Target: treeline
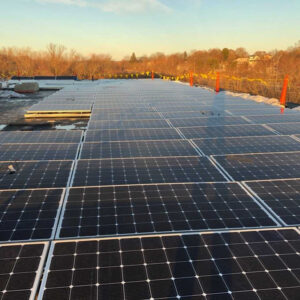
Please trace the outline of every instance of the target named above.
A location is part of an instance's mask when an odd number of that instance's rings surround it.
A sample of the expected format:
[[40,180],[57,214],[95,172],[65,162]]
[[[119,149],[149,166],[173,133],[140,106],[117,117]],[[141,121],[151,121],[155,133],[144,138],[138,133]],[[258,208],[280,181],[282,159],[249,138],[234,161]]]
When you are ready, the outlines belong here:
[[[147,56],[136,57],[135,53],[119,61],[113,61],[110,55],[102,54],[93,54],[87,57],[80,54],[73,50],[68,51],[64,46],[49,44],[46,50],[37,52],[27,48],[23,49],[17,48],[0,48],[0,76],[5,79],[15,76],[26,76],[43,75],[48,76],[77,75],[79,79],[96,79],[105,77],[109,75],[153,71],[159,74],[176,77],[191,72],[199,74],[212,74],[218,71],[221,75],[221,87],[229,90],[254,93],[270,97],[279,97],[283,78],[288,73],[290,81],[288,99],[292,102],[300,102],[300,41],[295,46],[286,50],[269,52],[259,51],[251,55],[243,48],[234,49],[213,49],[171,54],[157,53]],[[199,77],[194,79],[196,83],[213,86],[213,81]],[[245,79],[260,79],[250,81]]]

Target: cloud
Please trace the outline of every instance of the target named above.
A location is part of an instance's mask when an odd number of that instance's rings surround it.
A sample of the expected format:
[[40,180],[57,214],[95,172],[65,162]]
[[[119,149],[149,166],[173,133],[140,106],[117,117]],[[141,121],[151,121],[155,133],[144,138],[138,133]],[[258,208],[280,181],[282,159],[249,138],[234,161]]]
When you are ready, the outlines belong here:
[[100,9],[101,11],[115,13],[132,13],[155,12],[159,11],[162,12],[170,12],[171,10],[168,6],[164,4],[159,0],[36,0],[37,2],[42,3],[49,3],[58,4],[71,5],[81,7],[88,7]]

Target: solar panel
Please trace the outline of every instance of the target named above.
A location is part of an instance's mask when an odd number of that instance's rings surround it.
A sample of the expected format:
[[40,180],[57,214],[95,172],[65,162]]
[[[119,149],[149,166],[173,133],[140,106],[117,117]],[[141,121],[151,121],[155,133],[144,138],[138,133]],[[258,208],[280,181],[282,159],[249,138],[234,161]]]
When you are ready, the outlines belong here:
[[173,125],[175,127],[184,127],[205,126],[225,125],[244,124],[249,124],[249,122],[244,119],[240,117],[229,117],[225,116],[227,117],[217,117],[203,118],[205,117],[199,118],[179,119],[170,119],[170,121]]
[[201,150],[205,155],[230,154],[257,153],[277,152],[300,151],[300,142],[288,136],[258,136],[256,137],[217,138],[215,139],[195,139],[194,142]]
[[271,107],[273,106],[267,107],[263,107],[263,108],[258,106],[258,107],[249,109],[245,109],[241,108],[237,109],[228,108],[227,111],[228,111],[232,114],[230,115],[238,115],[236,116],[245,115],[249,116],[262,115],[273,115],[280,114],[281,112],[280,107]]
[[157,113],[111,113],[110,114],[101,112],[99,113],[95,113],[93,112],[91,116],[91,120],[133,120],[138,119],[136,120],[149,119],[161,119],[161,116]]
[[229,115],[225,112],[224,111],[212,110],[208,110],[187,111],[177,112],[164,112],[163,114],[165,118],[170,119],[176,118],[177,119],[189,118],[206,117],[220,117],[225,115]]
[[35,299],[35,296],[41,275],[43,265],[48,245],[47,243],[28,243],[25,244],[0,245],[0,260],[1,264],[0,273],[0,298],[4,300],[16,299],[29,300]]
[[82,241],[55,242],[54,250],[50,252],[49,267],[43,282],[39,299],[76,299],[80,298],[89,299],[126,299],[130,300],[143,299],[271,299],[296,299],[299,295],[299,269],[300,265],[299,248],[299,233],[292,229],[233,232],[149,237]]
[[270,209],[287,225],[300,225],[300,179],[293,179],[291,180],[284,179],[280,180],[265,181],[261,181],[245,182],[251,189]]
[[[116,113],[124,114],[128,113],[128,114],[133,112],[133,109],[124,107],[120,108],[121,104],[119,107],[113,108],[97,108],[97,103],[95,103],[93,107],[92,113],[94,114],[103,113],[107,114]],[[137,113],[143,113],[154,112],[153,108],[151,107],[140,107],[136,106],[134,109],[134,112]]]
[[76,130],[55,130],[51,131],[0,131],[0,143],[33,143],[37,144],[44,143],[79,143],[82,135],[82,131]]
[[299,122],[300,120],[300,113],[298,114],[287,115],[285,114],[280,114],[264,116],[265,115],[259,116],[247,116],[247,119],[251,120],[253,122],[258,124],[273,123],[278,123],[295,122]]
[[168,184],[157,185],[110,187],[74,188],[70,190],[64,213],[59,237],[101,236],[106,235],[148,233],[219,229],[275,226],[276,224],[254,200],[236,183],[205,183],[201,184]]
[[221,125],[217,126],[209,126],[191,127],[187,127],[179,128],[186,138],[191,138],[189,139],[198,138],[230,137],[253,136],[258,136],[275,135],[275,133],[261,125],[242,125],[244,126],[236,125],[226,125],[224,126]]
[[292,134],[300,134],[300,122],[291,122],[287,123],[280,123],[268,124],[269,127],[277,131],[281,134],[291,135]]
[[[162,141],[132,141],[128,142],[124,141],[120,142],[113,142],[91,143],[84,143],[81,154],[81,159],[89,159],[112,158],[121,158],[138,157],[181,156],[192,156],[197,155],[197,152],[189,142],[185,140],[166,140]],[[299,145],[299,151],[300,149],[300,142]],[[298,142],[294,140],[296,144]]]
[[15,161],[28,160],[26,161],[33,160],[70,160],[75,159],[78,147],[78,144],[68,144],[64,143],[56,144],[43,144],[0,144],[0,161]]
[[296,178],[300,177],[300,152],[288,152],[284,153],[269,153],[242,155],[215,156],[215,158],[221,165],[233,178],[233,179],[238,181],[243,180],[254,180],[273,179],[292,178]]
[[[67,183],[72,164],[72,161],[23,161],[21,162],[0,162],[0,189],[17,189],[40,188],[65,187]],[[12,168],[15,170],[15,172],[12,171]],[[13,166],[10,169],[9,166]]]
[[91,104],[88,103],[84,104],[75,104],[70,101],[70,103],[61,104],[57,104],[45,103],[41,102],[37,104],[34,105],[27,110],[30,112],[37,112],[42,111],[47,112],[69,111],[91,111]]
[[81,160],[78,160],[73,186],[89,186],[108,185],[131,184],[154,183],[190,182],[203,182],[224,181],[224,177],[219,172],[207,158],[190,156],[192,157],[139,158],[125,159]]
[[62,201],[63,189],[36,189],[34,190],[4,190],[0,191],[0,242],[6,241],[5,242],[11,241],[48,239],[53,237],[53,232],[56,222],[55,222],[59,206],[60,206]]
[[162,120],[135,120],[119,121],[115,120],[109,121],[90,121],[89,124],[89,128],[87,129],[120,129],[141,128],[166,128],[170,127],[168,123],[164,120],[160,119]]
[[88,142],[113,141],[148,140],[163,140],[178,139],[181,137],[176,130],[172,128],[157,128],[153,129],[149,128],[150,129],[128,129],[122,130],[124,129],[108,130],[88,130],[86,134],[85,141]]

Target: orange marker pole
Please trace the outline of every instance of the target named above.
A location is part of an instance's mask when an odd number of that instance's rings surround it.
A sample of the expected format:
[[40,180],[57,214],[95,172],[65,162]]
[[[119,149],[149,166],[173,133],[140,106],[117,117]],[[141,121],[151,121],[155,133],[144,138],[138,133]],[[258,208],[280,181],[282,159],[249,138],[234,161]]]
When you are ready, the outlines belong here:
[[216,87],[215,91],[218,93],[220,90],[220,74],[221,73],[217,72],[216,77]]
[[152,70],[152,75],[151,76],[153,81],[154,79],[154,72]]
[[280,104],[285,107],[286,103],[286,97],[288,85],[288,75],[286,75],[284,79],[284,81],[281,95],[280,100]]
[[190,85],[192,88],[193,84],[193,72],[190,72]]

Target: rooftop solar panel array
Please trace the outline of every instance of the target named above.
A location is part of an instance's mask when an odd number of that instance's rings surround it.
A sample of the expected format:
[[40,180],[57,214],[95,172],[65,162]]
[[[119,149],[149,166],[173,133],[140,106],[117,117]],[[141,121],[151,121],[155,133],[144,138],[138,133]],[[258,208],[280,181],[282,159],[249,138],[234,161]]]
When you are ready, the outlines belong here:
[[92,111],[86,130],[28,131],[0,131],[0,300],[20,299],[41,300],[111,299],[138,300],[147,299],[260,300],[273,299],[298,300],[300,292],[300,234],[296,226],[300,226],[300,130],[300,111],[286,109],[282,115],[280,108],[230,95],[159,80],[101,80],[73,82],[32,107],[29,111],[73,111],[77,109]]

